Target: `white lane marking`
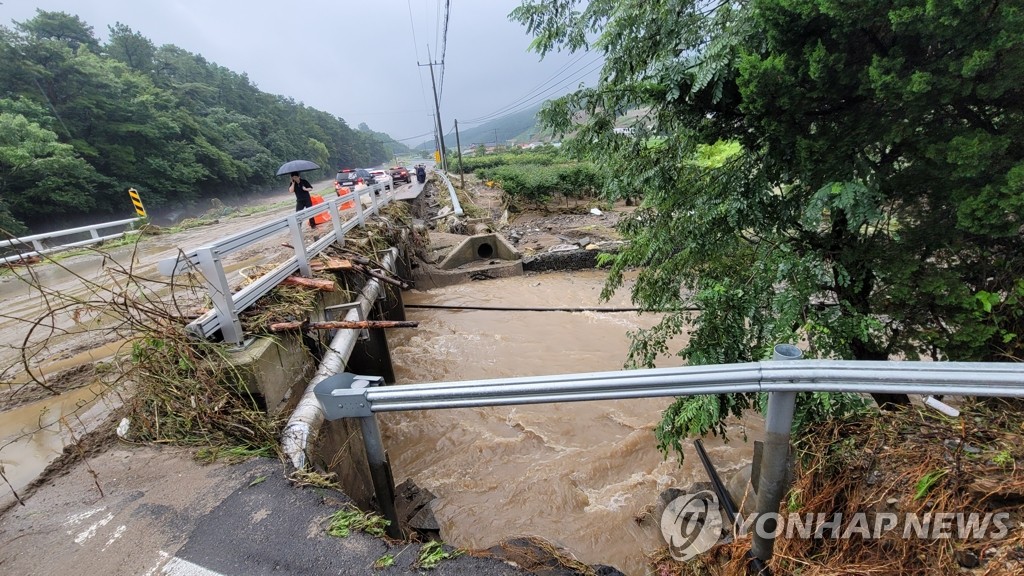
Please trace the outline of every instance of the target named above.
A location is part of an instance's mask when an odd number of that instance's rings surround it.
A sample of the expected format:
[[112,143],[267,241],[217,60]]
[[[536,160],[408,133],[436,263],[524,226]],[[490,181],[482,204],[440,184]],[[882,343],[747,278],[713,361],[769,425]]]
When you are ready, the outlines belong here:
[[159,558],[155,566],[148,571],[146,573],[144,576],[153,576],[160,568],[163,564],[170,556],[169,554],[163,551],[159,551]]
[[127,529],[126,525],[120,525],[106,543],[101,550],[101,552],[104,551],[120,537]]
[[[63,524],[63,526],[67,526],[79,524],[84,520],[100,512],[105,510],[105,507],[101,507],[96,509],[90,510],[76,514],[70,515],[67,520]],[[70,529],[67,534],[71,534]]]
[[76,543],[81,544],[86,540],[95,536],[98,529],[111,521],[114,517],[114,513],[108,513],[108,515],[77,535],[74,540]]
[[172,576],[223,576],[225,575],[212,571],[194,563],[174,557],[163,567],[162,573]]

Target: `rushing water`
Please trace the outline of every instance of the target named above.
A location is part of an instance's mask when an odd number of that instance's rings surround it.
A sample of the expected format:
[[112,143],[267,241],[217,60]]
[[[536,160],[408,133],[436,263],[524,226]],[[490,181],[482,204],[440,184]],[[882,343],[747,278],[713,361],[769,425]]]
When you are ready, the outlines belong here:
[[[439,496],[433,507],[445,540],[460,547],[487,548],[513,536],[538,535],[568,550],[584,563],[613,565],[631,575],[645,574],[645,556],[663,546],[656,519],[638,520],[651,510],[662,490],[708,480],[692,450],[681,465],[674,456],[667,460],[656,450],[653,430],[670,399],[645,399],[393,413],[380,415],[396,483],[410,477]],[[418,329],[391,333],[392,356],[400,383],[464,380],[621,369],[629,348],[628,331],[655,325],[657,317],[632,313],[480,311],[409,308],[407,318],[421,322]],[[464,284],[431,291],[406,293],[405,303],[501,307],[596,307],[605,273],[595,271],[547,274]],[[737,437],[727,445],[712,438],[705,443],[720,472],[728,472],[750,461],[752,445]],[[627,306],[625,295],[605,306]],[[678,358],[665,358],[660,366],[679,364]],[[762,424],[755,420],[746,424],[756,430]]]

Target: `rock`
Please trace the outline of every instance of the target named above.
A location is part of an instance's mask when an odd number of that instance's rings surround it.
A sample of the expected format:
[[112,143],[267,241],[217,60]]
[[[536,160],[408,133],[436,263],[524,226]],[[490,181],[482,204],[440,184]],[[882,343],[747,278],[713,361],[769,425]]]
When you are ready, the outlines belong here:
[[439,528],[419,528],[438,524],[432,513],[430,504],[436,497],[433,493],[426,489],[421,488],[410,478],[395,488],[395,508],[400,523],[416,530],[427,532],[439,530]]
[[578,246],[583,247],[588,245],[592,243],[590,237],[585,237],[583,238],[578,240],[574,243]]
[[408,523],[410,527],[418,531],[440,532],[440,527],[432,511],[432,506],[428,501],[428,504],[422,507],[416,515],[410,519]]
[[561,244],[550,247],[547,251],[550,253],[555,252],[570,251],[575,250],[579,247],[573,244]]
[[750,480],[751,480],[752,464],[748,464],[728,475],[723,481],[737,509],[744,514],[748,514],[754,512],[756,508],[756,495]]
[[956,552],[956,559],[959,565],[965,568],[976,568],[980,563],[978,556],[973,552],[969,550],[965,550]]
[[981,449],[966,443],[961,443],[961,441],[957,439],[948,439],[944,441],[945,447],[951,451],[955,451],[962,446],[962,450],[966,453],[971,454],[977,454],[981,452]]
[[599,209],[595,207],[590,210],[590,214],[598,216],[602,216],[603,212]]
[[585,250],[596,250],[600,249],[600,246],[596,244],[592,243],[585,245]]
[[899,498],[891,497],[886,500],[886,504],[890,506],[894,506],[899,503]]

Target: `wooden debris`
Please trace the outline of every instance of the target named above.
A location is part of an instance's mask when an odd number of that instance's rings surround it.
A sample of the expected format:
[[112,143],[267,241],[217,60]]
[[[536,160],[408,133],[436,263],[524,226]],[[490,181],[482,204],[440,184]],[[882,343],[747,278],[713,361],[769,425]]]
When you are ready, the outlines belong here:
[[12,267],[15,266],[26,266],[39,263],[43,260],[38,256],[29,256],[27,257],[23,257],[17,260],[6,262],[7,265]]
[[340,271],[353,269],[354,265],[351,260],[332,258],[326,258],[326,261],[320,261],[311,263],[311,269],[315,271]]
[[282,284],[301,286],[312,288],[319,290],[331,292],[335,291],[336,286],[333,280],[309,278],[295,276],[291,276],[282,281]]
[[274,323],[270,325],[270,331],[275,332],[304,329],[326,330],[341,329],[370,329],[418,327],[418,321],[379,321],[367,320],[365,321],[341,321],[311,322],[301,321]]

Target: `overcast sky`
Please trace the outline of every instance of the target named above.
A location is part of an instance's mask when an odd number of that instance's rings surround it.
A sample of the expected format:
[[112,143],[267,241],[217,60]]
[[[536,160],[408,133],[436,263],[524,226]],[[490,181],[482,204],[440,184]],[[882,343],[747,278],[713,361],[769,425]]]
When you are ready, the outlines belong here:
[[[445,0],[0,0],[0,18],[4,25],[33,18],[37,9],[75,14],[92,27],[102,43],[107,40],[108,26],[120,21],[159,45],[171,43],[234,71],[246,74],[264,92],[284,95],[343,118],[353,129],[363,122],[412,146],[431,138],[433,105],[429,69],[416,64],[428,62],[427,46],[437,61],[443,44],[445,65],[440,112],[446,133],[457,118],[461,128],[472,126],[474,120],[513,111],[572,90],[581,82],[593,82],[596,77],[597,55],[550,54],[543,59],[528,50],[531,39],[523,26],[507,19],[520,0],[450,0],[447,40],[443,40]],[[440,83],[441,69],[434,69]]]

